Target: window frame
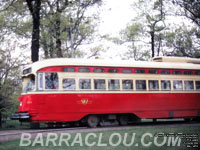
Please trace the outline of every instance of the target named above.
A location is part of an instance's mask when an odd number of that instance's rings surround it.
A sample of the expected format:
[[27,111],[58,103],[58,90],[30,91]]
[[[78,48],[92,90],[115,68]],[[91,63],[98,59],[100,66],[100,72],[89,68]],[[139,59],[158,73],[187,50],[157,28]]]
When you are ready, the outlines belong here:
[[[148,87],[149,91],[158,91],[159,89],[159,80],[152,80],[148,80]],[[156,81],[157,85],[157,89],[156,89],[152,88],[154,89],[150,88],[150,82],[155,82]]]
[[123,68],[122,71],[122,73],[127,74],[132,74],[133,72],[133,70],[131,69],[127,69]]
[[[120,86],[121,86],[120,79],[108,79],[108,89],[109,91],[119,91],[120,90]],[[112,89],[112,88],[110,88],[112,86],[110,85],[111,84],[110,82],[111,82],[111,80],[115,80],[115,81],[118,81],[117,85],[118,84],[118,88],[114,88]],[[113,87],[115,86],[115,85]],[[114,83],[115,84],[115,83]]]
[[[164,80],[160,80],[161,88],[160,86],[161,91],[171,91],[171,87],[172,85],[171,80]],[[164,81],[169,83],[169,89],[166,89],[162,88],[162,86],[163,88],[162,83]]]
[[138,74],[145,74],[146,72],[146,70],[144,69],[135,69],[135,73]]
[[[135,85],[136,89],[134,90],[139,91],[147,91],[147,85],[146,81],[148,80],[140,79],[136,79],[135,81]],[[143,89],[138,89],[137,86],[137,82],[139,82],[140,81],[144,81],[145,84],[145,88]]]
[[75,68],[71,67],[63,67],[62,70],[64,72],[75,72]]
[[[196,91],[200,91],[200,80],[196,80],[195,83],[195,87]],[[199,88],[197,88],[197,87],[197,82],[199,82],[199,86],[198,84]]]
[[[183,81],[182,80],[173,80],[173,90],[176,91],[183,91],[184,89]],[[176,89],[175,86],[175,82],[179,82],[180,81],[181,83],[182,88],[180,89]],[[178,84],[178,86],[179,86],[179,85]]]
[[158,74],[158,70],[153,69],[149,69],[148,72],[148,74]]
[[196,70],[195,73],[195,75],[199,76],[200,74],[200,70]]
[[[43,91],[44,89],[44,73],[42,72],[38,72],[37,77],[37,88],[39,91]],[[43,76],[40,76],[41,75]]]
[[[107,86],[106,85],[106,79],[93,79],[94,90],[99,91],[105,91]],[[96,89],[95,86],[95,80],[104,80],[105,81],[104,84],[105,84],[105,88],[101,89]]]
[[119,69],[117,68],[108,68],[108,73],[119,73]]
[[78,69],[79,74],[80,73],[90,73],[91,71],[91,69],[87,67],[82,67],[84,68],[80,67]]
[[[132,91],[134,88],[134,81],[131,79],[124,79],[120,80],[123,82],[121,82],[122,84],[121,87],[122,85],[122,90],[125,91]],[[124,85],[123,81],[131,81],[132,84],[130,89],[126,89],[125,90]]]
[[193,71],[187,70],[185,70],[183,71],[184,75],[193,75]]
[[[59,90],[59,75],[58,72],[46,72],[44,73],[44,90],[47,90],[48,91],[48,90]],[[50,74],[57,74],[57,79],[58,79],[57,83],[56,83],[57,85],[56,85],[56,88],[48,89],[46,88],[47,85],[46,85],[46,75],[47,73],[50,73]],[[54,81],[51,81],[54,82]],[[55,86],[55,85],[52,85]],[[55,84],[53,83],[53,84]]]
[[[79,90],[92,90],[92,79],[84,78],[79,78],[78,81],[79,86]],[[81,88],[80,84],[80,80],[89,80],[89,84],[90,88],[85,89],[86,88],[82,89],[84,88]]]
[[172,75],[182,75],[182,71],[180,70],[173,70],[172,73]]
[[[95,73],[105,73],[105,69],[103,68],[94,68],[93,71]],[[95,70],[97,70],[102,70],[99,72]]]
[[[192,80],[184,80],[184,90],[189,91],[194,91],[194,81]],[[192,82],[193,88],[191,89],[187,89],[186,86],[187,85],[186,82]]]
[[171,70],[160,70],[160,74],[163,75],[167,75],[171,74],[170,71]]
[[[76,79],[74,78],[63,78],[62,80],[62,88],[63,90],[70,91],[71,90],[72,91],[76,90]],[[74,89],[67,89],[63,87],[64,84],[63,83],[64,80],[70,80],[68,79],[74,80]]]

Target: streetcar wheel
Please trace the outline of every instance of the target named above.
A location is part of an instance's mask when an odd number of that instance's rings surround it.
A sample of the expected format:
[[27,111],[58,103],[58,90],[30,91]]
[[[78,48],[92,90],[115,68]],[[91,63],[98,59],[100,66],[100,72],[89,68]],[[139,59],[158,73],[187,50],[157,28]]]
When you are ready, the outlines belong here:
[[88,126],[94,128],[95,126],[96,128],[99,123],[99,119],[96,115],[92,115],[87,118],[87,122]]
[[119,118],[119,124],[123,126],[127,125],[128,123],[128,116],[126,115],[120,115]]
[[184,118],[185,123],[186,122],[190,122],[192,120],[189,118]]

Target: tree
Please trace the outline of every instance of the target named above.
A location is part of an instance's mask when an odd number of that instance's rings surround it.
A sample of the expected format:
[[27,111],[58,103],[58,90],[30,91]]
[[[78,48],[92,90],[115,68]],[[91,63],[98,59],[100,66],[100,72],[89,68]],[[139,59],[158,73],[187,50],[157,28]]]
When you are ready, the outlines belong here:
[[32,25],[33,23],[32,32],[32,36],[31,53],[31,60],[34,62],[39,60],[39,52],[40,44],[39,46],[40,32],[40,14],[41,4],[41,0],[26,0],[27,5],[30,11],[32,18]]
[[200,58],[200,55],[199,46],[200,45],[196,44],[200,42],[200,39],[196,38],[195,32],[196,34],[196,28],[189,29],[188,30],[186,26],[183,26],[176,29],[175,32],[168,32],[165,37],[166,45],[168,47],[173,50],[169,51],[165,53],[165,55],[172,56],[180,56],[196,58]]
[[123,54],[122,59],[131,59],[145,61],[143,60],[148,60],[150,57],[150,52],[148,50],[144,50],[144,44],[142,43],[145,43],[141,38],[144,32],[144,28],[142,24],[134,21],[134,23],[132,24],[127,25],[127,27],[123,30],[120,32],[121,38],[120,40],[113,40],[120,44],[124,44],[123,43],[127,44],[128,48],[128,51]]
[[142,5],[142,8],[139,17],[142,18],[144,29],[144,34],[145,34],[150,38],[150,42],[149,43],[151,46],[151,56],[154,57],[157,55],[158,57],[160,54],[160,50],[162,42],[162,32],[166,29],[165,18],[165,9],[163,0],[155,0],[151,1],[147,0],[145,1],[139,1],[137,5],[140,5],[137,7],[141,8]]
[[[179,7],[179,8],[175,14],[176,16],[181,17],[183,16],[187,18],[194,23],[192,26],[192,27],[187,28],[184,26],[181,28],[179,28],[177,29],[178,33],[176,36],[175,34],[171,37],[173,40],[172,42],[174,46],[174,49],[172,53],[171,54],[182,56],[192,57],[196,57],[199,58],[200,56],[199,47],[200,49],[200,11],[199,13],[200,7],[200,1],[196,0],[172,0],[173,4],[177,7]],[[169,33],[169,35],[173,35],[171,34]],[[169,42],[169,37],[168,40]]]
[[7,117],[16,111],[17,106],[16,99],[19,95],[21,90],[19,90],[21,81],[19,70],[20,65],[19,65],[20,63],[17,58],[13,58],[11,55],[11,54],[13,51],[9,49],[5,49],[7,50],[0,50],[0,73],[0,127],[2,127],[2,116]]
[[137,15],[134,18],[127,26],[124,30],[121,31],[121,40],[125,42],[122,43],[129,43],[128,45],[129,51],[125,53],[127,59],[129,54],[131,58],[133,58],[138,60],[145,60],[141,58],[143,57],[146,59],[150,58],[149,57],[150,52],[151,53],[151,57],[159,56],[161,51],[164,31],[165,33],[167,29],[165,21],[165,12],[166,10],[164,6],[164,1],[162,0],[138,0],[133,4],[133,8]]
[[90,42],[91,37],[95,31],[95,27],[94,23],[95,19],[96,16],[89,16],[86,14],[88,9],[94,6],[95,4],[100,5],[101,0],[89,0],[85,1],[74,1],[70,3],[63,3],[61,0],[58,4],[57,1],[47,3],[49,4],[44,6],[47,8],[43,8],[42,11],[43,16],[41,22],[41,30],[42,28],[41,37],[41,46],[44,51],[45,55],[45,58],[62,57],[74,57],[79,55],[78,47],[85,42]]
[[[46,0],[42,1],[36,0],[25,0],[27,1],[19,0],[12,0],[12,3],[9,1],[2,3],[2,11],[0,11],[3,17],[5,23],[4,28],[12,34],[28,39],[32,38],[32,42],[31,46],[32,52],[32,61],[38,61],[39,48],[44,51],[45,58],[62,57],[72,57],[72,50],[74,53],[74,55],[79,54],[78,47],[82,44],[90,41],[93,33],[95,32],[95,28],[96,24],[94,22],[98,15],[93,16],[88,13],[88,10],[94,6],[100,6],[102,0],[77,0],[79,1],[71,0]],[[9,18],[14,18],[14,22],[13,20]],[[32,31],[30,30],[32,26]]]
[[179,8],[179,13],[177,14],[182,15],[184,15],[185,16],[194,22],[198,27],[199,29],[200,27],[200,1],[198,0],[171,0],[175,3],[174,4],[178,5],[182,8],[183,8],[184,11],[181,11]]

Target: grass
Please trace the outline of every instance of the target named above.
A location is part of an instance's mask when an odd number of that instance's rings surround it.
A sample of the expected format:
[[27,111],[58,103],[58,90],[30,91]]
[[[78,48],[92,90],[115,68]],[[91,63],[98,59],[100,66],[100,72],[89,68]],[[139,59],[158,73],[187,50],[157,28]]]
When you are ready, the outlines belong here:
[[[96,136],[97,137],[91,136],[90,136],[88,141],[91,143],[95,142],[96,144],[95,145],[90,147],[86,144],[85,143],[86,137],[89,133],[75,133],[71,134],[70,133],[71,137],[69,141],[69,145],[74,145],[72,146],[68,146],[63,142],[60,147],[59,145],[58,147],[59,140],[57,140],[55,142],[57,146],[53,146],[52,142],[47,146],[45,146],[45,143],[48,139],[44,137],[41,139],[43,139],[42,143],[44,143],[44,146],[41,146],[41,143],[39,143],[34,146],[27,146],[23,147],[19,146],[20,142],[20,140],[16,140],[7,142],[4,142],[0,144],[0,149],[3,150],[14,150],[12,149],[19,150],[58,150],[56,149],[63,150],[103,150],[101,149],[110,150],[148,150],[158,150],[162,149],[177,150],[182,150],[187,149],[185,145],[184,144],[185,138],[181,139],[181,141],[180,146],[171,146],[167,146],[167,142],[163,145],[160,147],[156,146],[154,141],[155,139],[154,135],[158,133],[164,133],[166,134],[173,133],[175,134],[182,133],[188,136],[194,134],[199,134],[200,136],[200,127],[174,127],[166,128],[157,127],[153,128],[136,128],[120,130],[105,131],[101,131],[95,132]],[[113,143],[117,143],[119,140],[118,136],[113,136],[113,138],[111,138],[114,132],[115,133],[122,136],[122,141],[127,133],[127,140],[124,140],[128,143],[130,143],[132,138],[132,134],[135,133],[135,137],[134,142],[135,143],[130,146],[126,146],[121,142],[116,146],[111,146],[109,141],[110,139]],[[149,144],[147,143],[151,142],[153,143],[146,147],[142,145],[142,138],[146,132],[154,136],[151,137],[147,135],[144,139],[144,143]],[[164,139],[163,137],[159,137],[156,141],[161,144],[162,143]],[[98,146],[98,140],[103,144],[107,144],[107,146]],[[34,138],[31,143],[32,145],[35,139],[35,138]],[[80,142],[83,143],[83,146],[80,146]],[[200,137],[198,137],[199,143],[200,145]],[[58,139],[59,139],[60,135],[58,135]],[[79,134],[81,136],[76,136]],[[101,136],[102,134],[102,139],[100,138]],[[138,144],[138,146],[135,145]]]
[[30,123],[26,122],[21,123],[17,120],[4,120],[2,124],[2,128],[0,128],[0,130],[8,130],[21,129],[25,129],[30,128]]
[[[17,120],[5,120],[7,121],[3,121],[2,128],[0,128],[0,130],[9,130],[24,129],[30,129],[30,123],[28,122],[22,122],[22,123]],[[42,123],[40,124],[41,128],[44,128],[48,126],[44,123]]]

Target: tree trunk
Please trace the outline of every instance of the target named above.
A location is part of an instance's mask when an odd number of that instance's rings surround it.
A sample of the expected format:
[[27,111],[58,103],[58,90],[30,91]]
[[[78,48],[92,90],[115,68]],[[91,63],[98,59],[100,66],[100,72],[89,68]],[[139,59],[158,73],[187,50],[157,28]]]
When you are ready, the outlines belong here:
[[61,46],[61,38],[60,40],[61,36],[60,38],[61,34],[61,26],[60,28],[61,24],[61,12],[59,4],[59,1],[57,1],[56,4],[57,9],[56,18],[56,25],[55,30],[56,28],[56,49],[57,57],[63,57]]
[[60,30],[60,17],[56,18],[56,48],[57,56],[58,58],[63,57],[61,46],[61,42],[60,35],[61,35]]
[[33,22],[32,37],[31,54],[31,60],[34,62],[39,60],[39,46],[40,30],[40,14],[41,4],[41,0],[26,0],[27,4],[32,16]]
[[155,55],[155,36],[154,31],[152,31],[150,32],[151,38],[151,47],[152,55],[152,59]]
[[159,33],[158,42],[157,55],[158,57],[160,54],[160,53],[162,42],[162,38],[160,34]]
[[34,62],[39,60],[39,36],[40,32],[39,30],[40,22],[38,17],[34,17],[33,22],[33,26],[32,39],[31,54],[31,60]]

